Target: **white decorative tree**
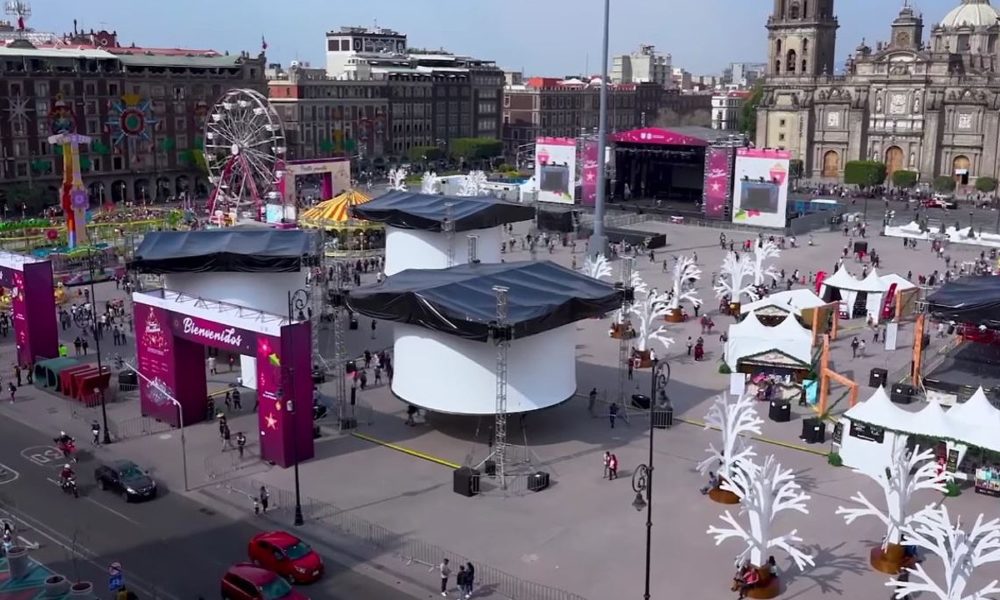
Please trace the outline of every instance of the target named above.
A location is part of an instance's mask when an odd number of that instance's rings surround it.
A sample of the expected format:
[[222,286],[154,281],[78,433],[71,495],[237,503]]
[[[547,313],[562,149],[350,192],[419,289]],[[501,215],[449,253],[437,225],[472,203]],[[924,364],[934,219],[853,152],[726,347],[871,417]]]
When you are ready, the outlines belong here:
[[606,278],[611,278],[613,274],[610,263],[603,254],[597,254],[596,258],[588,255],[579,271],[585,275],[598,280]]
[[666,335],[666,327],[662,325],[654,326],[658,321],[662,321],[668,312],[667,303],[667,297],[665,293],[658,293],[655,288],[648,288],[643,281],[641,287],[636,286],[636,302],[631,305],[630,312],[636,317],[637,351],[645,352],[649,343],[656,341],[662,344],[666,351],[673,343],[673,339]]
[[421,193],[426,194],[437,194],[439,191],[440,181],[435,172],[424,172],[421,182]]
[[681,302],[686,301],[695,306],[702,306],[702,301],[698,296],[693,281],[700,279],[701,271],[696,265],[692,257],[682,256],[674,263],[672,282],[672,292],[667,308],[672,311],[679,309]]
[[731,475],[740,463],[751,460],[756,454],[748,440],[751,434],[760,435],[763,422],[755,409],[755,399],[752,395],[744,394],[737,397],[733,403],[729,401],[730,394],[724,392],[715,398],[705,418],[705,428],[717,428],[721,434],[721,448],[716,448],[712,442],[706,450],[710,456],[697,465],[698,470],[704,475],[715,468],[715,473],[726,480],[731,480]]
[[[927,507],[915,515],[903,529],[907,542],[925,550],[941,559],[944,567],[943,581],[939,584],[926,572],[922,564],[918,563],[909,571],[914,581],[889,580],[886,585],[895,588],[895,598],[911,597],[924,591],[941,600],[988,600],[993,594],[1000,594],[1000,587],[996,578],[978,591],[966,594],[966,587],[973,573],[977,568],[990,563],[1000,562],[1000,518],[985,522],[981,513],[969,532],[962,529],[960,517],[953,526],[946,505]],[[998,571],[994,569],[990,572],[995,575]]]
[[[734,252],[727,252],[721,265],[719,277],[714,289],[718,298],[729,296],[732,302],[739,302],[744,294],[756,300],[757,294],[752,281],[753,267],[749,258],[744,258]],[[752,279],[750,283],[744,283],[748,277]]]
[[391,169],[388,173],[388,189],[392,191],[407,191],[406,179],[408,172],[405,167],[398,167],[400,168]]
[[843,515],[848,525],[861,516],[872,516],[880,519],[887,528],[887,533],[881,547],[884,551],[890,544],[899,546],[901,539],[901,532],[916,516],[910,512],[910,501],[917,490],[934,490],[942,493],[946,491],[946,476],[934,460],[934,452],[930,449],[920,450],[918,445],[911,453],[907,448],[907,436],[897,436],[892,451],[890,464],[883,469],[860,470],[855,468],[856,473],[865,475],[875,480],[882,488],[886,507],[885,511],[878,508],[860,492],[850,498],[862,506],[855,508],[838,507],[837,514]]
[[780,274],[773,265],[764,264],[771,259],[776,259],[780,257],[781,252],[777,245],[773,242],[768,240],[754,244],[752,269],[754,285],[759,286],[764,285],[765,278],[769,277],[775,281],[780,278]]
[[488,193],[486,186],[488,179],[484,171],[470,171],[465,177],[461,185],[461,188],[458,194],[460,196],[480,196]]
[[741,498],[740,514],[746,516],[748,527],[743,527],[728,509],[720,518],[731,527],[722,528],[711,526],[708,530],[708,535],[714,535],[717,546],[729,538],[741,538],[747,545],[737,559],[742,561],[748,558],[753,567],[763,567],[766,556],[773,547],[786,551],[800,570],[815,563],[813,557],[794,546],[802,540],[795,529],[784,535],[773,537],[771,531],[776,516],[781,512],[792,511],[809,514],[805,502],[811,498],[798,485],[791,469],[783,469],[772,454],[765,458],[762,466],[750,461],[743,461],[732,473],[732,479],[725,482],[723,486]]

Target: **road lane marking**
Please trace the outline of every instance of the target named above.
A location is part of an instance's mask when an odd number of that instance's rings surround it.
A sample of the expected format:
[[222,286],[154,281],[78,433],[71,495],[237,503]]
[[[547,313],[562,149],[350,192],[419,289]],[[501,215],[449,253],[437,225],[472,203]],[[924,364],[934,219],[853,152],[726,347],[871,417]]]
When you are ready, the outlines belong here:
[[27,460],[43,467],[50,467],[58,463],[65,463],[70,460],[57,448],[50,446],[34,446],[23,449],[19,454]]
[[18,536],[18,540],[26,547],[31,550],[36,550],[40,547],[39,543],[32,542],[28,540],[22,536]]
[[142,526],[141,523],[134,520],[120,512],[91,498],[88,497],[83,499],[131,523],[137,526]]
[[0,485],[8,484],[11,483],[19,478],[19,474],[17,471],[2,463],[0,463]]

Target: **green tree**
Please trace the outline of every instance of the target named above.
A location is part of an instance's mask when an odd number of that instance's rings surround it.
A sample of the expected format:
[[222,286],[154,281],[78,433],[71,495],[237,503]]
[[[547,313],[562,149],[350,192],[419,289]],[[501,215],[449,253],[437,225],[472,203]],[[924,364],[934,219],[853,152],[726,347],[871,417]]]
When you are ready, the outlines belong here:
[[757,113],[758,109],[763,97],[763,82],[758,80],[742,108],[739,121],[739,131],[753,139],[756,133]]
[[844,177],[845,184],[850,184],[857,185],[863,188],[880,185],[886,180],[886,167],[884,163],[877,161],[849,161],[845,164]]
[[906,170],[897,170],[892,175],[892,182],[894,186],[906,189],[912,188],[917,183],[918,177],[918,173]]
[[436,161],[442,159],[445,155],[443,150],[436,146],[417,146],[410,148],[407,152],[407,156],[411,163],[422,163],[426,161]]
[[467,161],[476,161],[487,160],[502,155],[503,149],[503,145],[502,141],[491,138],[456,138],[450,142],[450,154],[453,159],[457,160],[464,159]]
[[936,192],[943,193],[953,193],[957,185],[953,177],[947,176],[937,176],[933,181],[933,188]]
[[975,183],[975,187],[977,191],[985,193],[993,193],[997,188],[998,183],[996,178],[991,177],[978,177]]
[[789,175],[790,179],[795,180],[801,179],[803,175],[804,171],[804,165],[802,159],[791,159],[789,162]]

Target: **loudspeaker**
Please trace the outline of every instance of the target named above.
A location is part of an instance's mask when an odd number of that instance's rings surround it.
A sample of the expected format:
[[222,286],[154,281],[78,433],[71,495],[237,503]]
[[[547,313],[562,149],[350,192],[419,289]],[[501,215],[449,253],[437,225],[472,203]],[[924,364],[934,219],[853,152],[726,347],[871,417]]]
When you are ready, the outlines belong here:
[[892,386],[890,397],[892,402],[903,404],[908,404],[912,401],[915,390],[911,385],[905,384],[896,384]]
[[453,471],[453,488],[454,492],[467,497],[471,497],[479,493],[480,476],[478,471],[467,467],[462,467]]
[[544,490],[550,485],[550,477],[548,473],[540,471],[529,476],[528,487],[529,491],[538,492]]
[[633,394],[631,397],[631,404],[635,407],[642,410],[648,410],[650,407],[650,399],[648,396],[641,394]]
[[874,368],[870,370],[869,387],[876,388],[885,385],[887,379],[888,373],[887,369],[881,368]]
[[808,443],[822,443],[825,439],[825,425],[821,419],[815,417],[803,419],[803,422],[801,439]]
[[770,402],[769,413],[769,417],[772,421],[779,422],[789,422],[791,419],[791,406],[789,402],[776,400]]
[[344,418],[340,420],[340,426],[341,430],[345,430],[354,429],[357,427],[357,420],[353,418]]
[[484,462],[484,474],[489,477],[496,477],[496,462],[491,459]]

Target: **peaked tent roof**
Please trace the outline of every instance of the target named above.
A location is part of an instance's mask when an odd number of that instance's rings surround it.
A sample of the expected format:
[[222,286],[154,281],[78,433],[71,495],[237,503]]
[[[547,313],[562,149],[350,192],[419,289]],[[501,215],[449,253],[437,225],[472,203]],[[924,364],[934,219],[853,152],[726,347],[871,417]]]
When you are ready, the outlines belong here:
[[841,266],[833,275],[824,279],[822,283],[824,286],[852,290],[856,290],[858,286],[861,282],[847,271],[846,266]]
[[757,301],[742,305],[740,311],[744,313],[768,307],[775,307],[794,314],[800,314],[801,311],[824,306],[826,303],[810,289],[801,288],[774,293]]
[[318,224],[329,223],[340,223],[350,221],[349,207],[370,202],[370,197],[355,190],[348,190],[333,198],[322,202],[304,212],[301,216],[303,223],[308,225],[314,222]]
[[760,322],[755,312],[751,311],[742,321],[730,325],[729,330],[729,337],[739,336],[744,337],[758,337],[767,338],[771,333],[772,329]]
[[991,404],[981,386],[976,391],[966,402],[955,405],[947,411],[948,418],[958,424],[973,426],[990,426],[996,431],[1000,431],[1000,410]]
[[535,207],[503,201],[487,196],[467,197],[415,193],[406,191],[391,191],[367,203],[351,207],[350,212],[354,218],[380,222],[402,229],[421,230],[439,232],[443,230],[443,223],[451,221],[456,232],[490,228],[506,224],[532,220],[535,215]]
[[880,277],[887,291],[892,284],[897,284],[897,292],[899,291],[916,288],[917,286],[908,280],[895,273],[891,273]]
[[664,145],[689,146],[705,147],[709,145],[710,141],[699,136],[680,131],[657,128],[642,128],[633,130],[612,134],[612,141],[616,143],[630,143]]
[[878,426],[903,431],[914,414],[900,408],[892,403],[884,388],[880,385],[866,401],[859,403],[847,410],[844,414],[848,418]]
[[812,336],[809,330],[804,328],[792,314],[783,319],[777,326],[770,328],[769,337],[773,337],[780,340],[795,340],[793,341],[807,340],[812,346]]
[[946,412],[938,402],[928,401],[927,405],[917,412],[911,414],[910,418],[905,430],[911,433],[927,437],[951,439],[961,439],[962,435],[951,419],[946,418]]
[[881,277],[877,273],[877,269],[873,268],[861,282],[862,287],[857,291],[874,292],[885,292],[889,287],[883,282]]

